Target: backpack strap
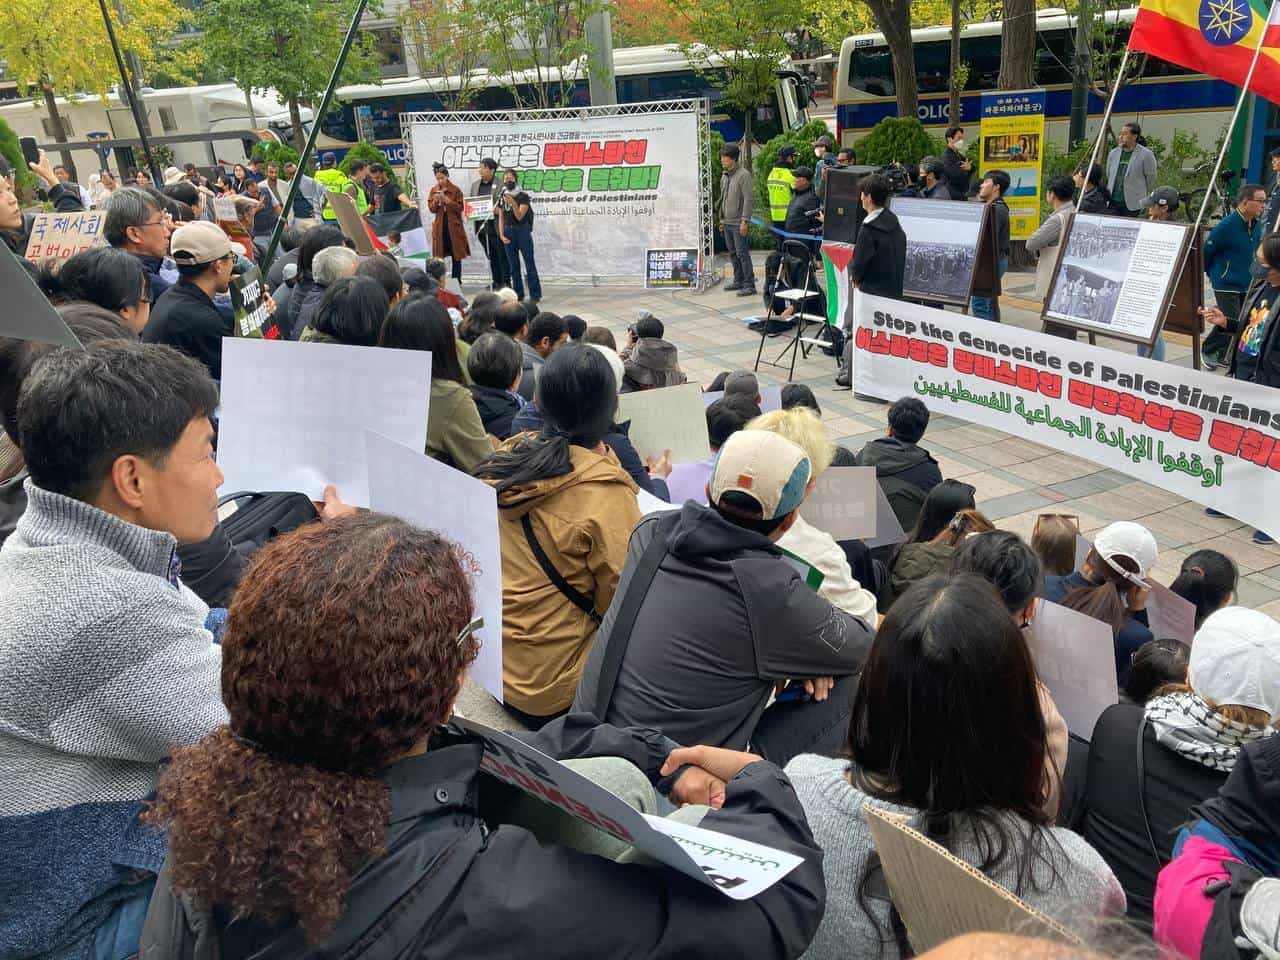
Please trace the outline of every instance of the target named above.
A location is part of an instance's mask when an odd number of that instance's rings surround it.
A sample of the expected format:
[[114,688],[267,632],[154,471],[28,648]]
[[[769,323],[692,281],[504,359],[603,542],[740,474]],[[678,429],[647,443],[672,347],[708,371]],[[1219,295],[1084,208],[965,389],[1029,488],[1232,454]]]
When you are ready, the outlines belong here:
[[1156,864],[1157,872],[1165,865],[1154,840],[1153,832],[1147,811],[1145,799],[1145,734],[1148,724],[1148,720],[1144,713],[1143,718],[1138,730],[1136,750],[1136,765],[1138,793],[1138,806],[1151,853]]
[[603,618],[595,609],[593,601],[568,583],[551,561],[535,535],[529,514],[525,513],[521,518],[521,524],[526,541],[539,565],[550,581],[566,598],[590,617],[598,627]]

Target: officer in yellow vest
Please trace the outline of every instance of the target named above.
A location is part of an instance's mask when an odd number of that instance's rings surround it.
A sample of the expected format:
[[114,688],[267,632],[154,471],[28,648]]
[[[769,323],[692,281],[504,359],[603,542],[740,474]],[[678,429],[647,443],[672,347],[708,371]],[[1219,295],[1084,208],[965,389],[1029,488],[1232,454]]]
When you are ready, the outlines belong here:
[[[326,192],[345,193],[352,197],[356,204],[359,213],[363,216],[368,211],[368,204],[363,191],[337,167],[336,158],[332,152],[326,152],[321,156],[320,167],[313,178]],[[336,214],[330,204],[325,203],[321,215],[325,221],[336,221]]]
[[[768,174],[767,185],[771,219],[774,227],[779,230],[783,229],[788,209],[795,187],[795,177],[792,170],[796,162],[796,147],[789,145],[783,145],[776,155],[775,164]],[[777,236],[776,248],[781,249],[782,237]]]

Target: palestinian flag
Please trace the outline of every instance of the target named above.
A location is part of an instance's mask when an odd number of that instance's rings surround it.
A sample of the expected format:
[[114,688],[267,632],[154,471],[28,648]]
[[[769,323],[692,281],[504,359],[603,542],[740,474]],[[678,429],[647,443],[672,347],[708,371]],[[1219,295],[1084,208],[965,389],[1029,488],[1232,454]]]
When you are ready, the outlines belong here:
[[1249,88],[1272,102],[1280,102],[1280,7],[1265,0],[1141,0],[1129,42],[1129,47],[1178,65],[1222,79],[1237,86],[1243,86],[1256,50],[1263,45]]
[[405,257],[430,257],[430,239],[423,227],[419,209],[407,208],[397,212],[373,214],[365,218],[376,248],[385,249],[391,245],[387,235],[393,231],[400,233],[400,246]]
[[848,268],[852,258],[854,247],[848,244],[832,242],[824,242],[821,248],[826,284],[827,321],[830,325],[843,328],[850,319],[852,302],[852,290],[848,274]]

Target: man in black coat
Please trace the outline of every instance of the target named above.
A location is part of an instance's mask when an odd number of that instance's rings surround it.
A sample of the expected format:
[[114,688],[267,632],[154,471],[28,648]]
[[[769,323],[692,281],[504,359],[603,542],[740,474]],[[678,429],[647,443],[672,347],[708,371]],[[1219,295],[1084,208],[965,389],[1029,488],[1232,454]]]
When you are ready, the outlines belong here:
[[795,183],[792,197],[788,205],[784,226],[785,232],[801,234],[819,234],[822,229],[822,223],[815,214],[821,210],[822,204],[813,185],[813,170],[808,167],[797,167],[793,172]]
[[204,363],[213,379],[220,382],[222,339],[234,332],[212,301],[215,296],[228,291],[236,256],[229,240],[219,226],[205,221],[195,221],[182,225],[172,236],[172,255],[178,267],[180,281],[168,289],[156,301],[142,335],[145,342],[166,344]]
[[964,152],[965,146],[965,132],[962,127],[953,126],[948,128],[945,135],[947,147],[940,159],[944,169],[950,199],[960,201],[967,197],[973,169],[973,164],[967,158]]
[[[902,298],[905,268],[906,235],[898,219],[886,206],[890,192],[888,181],[880,174],[870,174],[860,183],[860,202],[866,214],[859,228],[853,257],[849,267],[850,278],[854,288],[873,295],[897,299]],[[846,337],[841,369],[837,376],[836,386],[841,389],[851,389],[851,359],[853,336]]]

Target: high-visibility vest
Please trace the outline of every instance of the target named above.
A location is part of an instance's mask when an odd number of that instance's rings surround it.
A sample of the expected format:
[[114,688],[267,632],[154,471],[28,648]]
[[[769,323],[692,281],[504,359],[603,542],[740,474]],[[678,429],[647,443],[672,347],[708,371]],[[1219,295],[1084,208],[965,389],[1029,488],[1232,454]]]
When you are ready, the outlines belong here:
[[[338,193],[346,193],[356,184],[336,167],[317,171],[314,176],[314,180],[327,191]],[[354,200],[361,215],[367,213],[368,205],[363,190],[357,188]],[[325,204],[322,214],[324,220],[332,221],[336,220],[336,214],[330,205]]]
[[795,183],[795,178],[791,169],[783,166],[774,166],[769,173],[767,181],[767,188],[769,200],[771,218],[776,224],[785,221],[788,207],[794,191]]

